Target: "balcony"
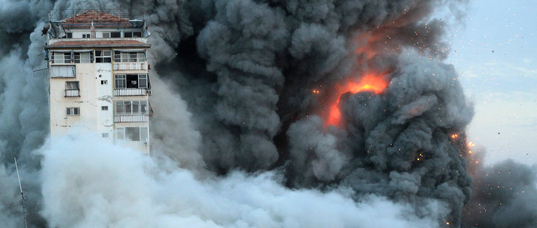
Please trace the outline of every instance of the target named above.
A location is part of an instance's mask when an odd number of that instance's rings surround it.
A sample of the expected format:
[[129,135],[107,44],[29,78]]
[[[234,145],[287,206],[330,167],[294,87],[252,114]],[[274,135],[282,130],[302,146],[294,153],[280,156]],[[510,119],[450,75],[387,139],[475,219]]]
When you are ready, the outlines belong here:
[[124,71],[133,70],[147,70],[147,63],[143,62],[130,62],[126,63],[114,63],[113,66],[113,70],[126,70]]
[[114,122],[116,123],[120,123],[137,122],[147,122],[148,120],[148,116],[146,115],[115,115],[114,118]]
[[65,97],[80,97],[80,94],[79,89],[66,89],[65,92]]
[[148,89],[144,88],[123,88],[119,89],[117,88],[115,89],[114,90],[114,96],[145,96],[149,94],[150,94],[150,91]]

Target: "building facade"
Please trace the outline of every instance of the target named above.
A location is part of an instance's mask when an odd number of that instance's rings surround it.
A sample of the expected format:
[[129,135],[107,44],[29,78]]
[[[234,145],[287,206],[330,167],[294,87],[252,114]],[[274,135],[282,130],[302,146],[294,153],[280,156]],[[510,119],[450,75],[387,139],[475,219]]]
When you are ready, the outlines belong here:
[[153,113],[148,99],[151,94],[151,86],[149,74],[150,66],[147,61],[147,53],[151,45],[147,43],[147,38],[150,34],[144,20],[130,20],[96,10],[91,10],[60,21],[51,21],[49,25],[44,28],[43,33],[47,35],[46,54],[49,70],[49,88],[50,130],[52,136],[62,135],[67,133],[73,127],[93,132],[110,141],[127,145],[145,153],[150,153],[149,130],[149,118]]

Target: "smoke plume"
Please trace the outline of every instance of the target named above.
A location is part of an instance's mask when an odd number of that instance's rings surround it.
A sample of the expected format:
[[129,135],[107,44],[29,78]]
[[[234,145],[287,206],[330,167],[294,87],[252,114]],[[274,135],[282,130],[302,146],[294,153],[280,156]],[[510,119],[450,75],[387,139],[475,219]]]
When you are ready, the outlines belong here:
[[[447,8],[456,18],[464,15],[460,8],[467,1],[429,0],[320,0],[314,1],[292,0],[109,1],[89,0],[28,1],[3,1],[0,7],[0,170],[0,219],[2,227],[21,227],[24,221],[13,156],[19,161],[30,227],[437,227],[535,227],[537,210],[535,169],[508,161],[491,168],[476,167],[466,141],[465,130],[474,115],[473,105],[465,98],[454,67],[443,62],[451,51],[444,35],[449,25],[436,17],[437,10]],[[149,98],[154,111],[151,124],[152,157],[146,157],[120,145],[109,144],[78,129],[64,137],[48,137],[47,73],[42,50],[46,41],[40,31],[48,21],[65,19],[89,9],[120,13],[122,17],[146,20],[152,33],[149,60],[154,67],[150,73],[153,95]],[[352,83],[358,84],[367,77],[383,82],[375,89],[345,90]],[[337,112],[334,123],[328,120]]]

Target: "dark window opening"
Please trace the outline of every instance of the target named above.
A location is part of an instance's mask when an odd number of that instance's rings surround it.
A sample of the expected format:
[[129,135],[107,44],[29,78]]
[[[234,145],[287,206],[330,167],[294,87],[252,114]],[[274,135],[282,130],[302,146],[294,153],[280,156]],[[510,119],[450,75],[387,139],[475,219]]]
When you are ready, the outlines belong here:
[[96,62],[99,63],[111,63],[111,51],[95,51]]
[[127,75],[127,88],[139,88],[138,81],[138,75]]
[[121,32],[111,32],[110,35],[111,38],[120,38],[121,36]]
[[116,89],[127,88],[149,88],[149,83],[147,74],[131,74],[125,75],[121,74],[123,75],[115,75],[115,87]]
[[140,32],[124,32],[124,36],[125,38],[138,37],[142,37],[142,33]]

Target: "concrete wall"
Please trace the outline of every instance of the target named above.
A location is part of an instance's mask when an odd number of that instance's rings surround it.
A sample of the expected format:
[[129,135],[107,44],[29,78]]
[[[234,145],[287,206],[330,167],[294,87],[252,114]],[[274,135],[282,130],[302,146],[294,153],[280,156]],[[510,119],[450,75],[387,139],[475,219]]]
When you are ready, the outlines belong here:
[[[96,117],[94,113],[94,106],[96,103],[96,98],[95,87],[93,77],[95,70],[95,64],[89,63],[85,63],[81,64],[54,64],[57,65],[76,65],[76,77],[64,78],[50,78],[50,119],[51,135],[60,135],[64,134],[72,127],[78,127],[96,132],[97,128],[95,123]],[[66,81],[79,81],[80,97],[65,97]],[[76,107],[80,108],[80,114],[76,116],[67,115],[66,110],[69,107]]]
[[[113,96],[113,87],[112,64],[108,63],[96,63],[96,70],[94,74],[96,87],[96,104],[97,106],[95,110],[97,118],[97,130],[104,138],[104,134],[108,134],[107,140],[113,141],[114,135],[114,124],[113,115],[114,111]],[[109,109],[107,110],[102,110],[103,105]],[[106,84],[101,83],[105,82]]]
[[[117,127],[149,127],[149,122],[125,123],[114,123],[115,105],[114,101],[118,100],[133,101],[147,101],[149,96],[113,96],[114,84],[114,74],[134,74],[143,73],[148,74],[148,70],[126,71],[114,71],[112,67],[114,63],[93,63],[49,64],[50,69],[52,72],[52,67],[60,65],[75,66],[76,72],[76,77],[63,78],[61,77],[54,77],[49,79],[50,126],[52,136],[62,135],[67,134],[71,128],[79,128],[84,131],[89,131],[94,132],[100,136],[104,136],[108,133],[107,139],[136,149],[145,153],[149,153],[149,142],[140,142],[124,140],[116,140],[115,131]],[[79,81],[80,97],[65,97],[66,81]],[[76,107],[80,108],[80,115],[67,115],[67,107]],[[107,106],[109,110],[102,110],[102,106]],[[97,50],[113,50],[101,48]]]

